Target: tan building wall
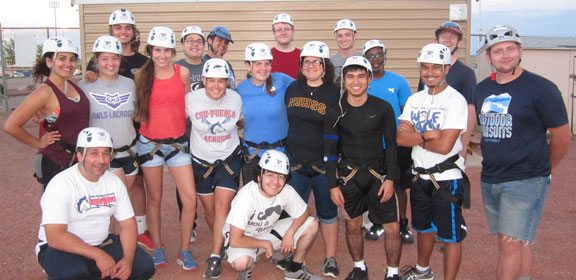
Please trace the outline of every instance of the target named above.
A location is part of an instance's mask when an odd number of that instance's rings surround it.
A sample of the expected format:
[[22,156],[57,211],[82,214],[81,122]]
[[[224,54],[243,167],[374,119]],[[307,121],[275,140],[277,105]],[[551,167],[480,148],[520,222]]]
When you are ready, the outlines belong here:
[[[141,31],[142,51],[149,31],[153,26],[162,25],[171,27],[179,38],[181,30],[188,25],[199,25],[206,34],[214,25],[223,25],[229,28],[235,43],[230,45],[225,58],[231,62],[236,72],[237,81],[241,81],[247,76],[243,62],[243,50],[249,43],[261,41],[273,47],[274,39],[271,29],[271,22],[276,13],[285,12],[290,13],[295,22],[295,46],[300,48],[309,40],[321,40],[328,44],[332,53],[338,49],[333,34],[334,25],[340,18],[349,18],[354,20],[359,30],[355,48],[360,49],[368,39],[382,39],[388,50],[387,70],[403,75],[414,89],[417,85],[418,77],[416,58],[421,47],[434,40],[434,30],[443,22],[450,19],[450,4],[464,4],[468,5],[467,18],[470,18],[470,0],[414,1],[408,0],[396,1],[369,1],[267,1],[197,2],[184,3],[180,2],[153,3],[107,4],[87,4],[95,1],[76,1],[80,8],[80,20],[83,54],[83,63],[92,56],[90,52],[94,40],[99,36],[108,32],[108,18],[111,11],[122,8],[130,10],[136,16],[137,28]],[[466,35],[458,54],[467,64],[469,49],[469,21],[460,21]],[[176,60],[183,57],[181,46],[178,42]]]
[[[556,84],[561,92],[566,106],[572,128],[572,133],[576,135],[576,128],[573,123],[576,119],[576,113],[574,110],[576,99],[572,97],[575,93],[576,82],[573,76],[576,72],[576,50],[572,49],[524,49],[523,52],[521,66],[527,70],[542,76],[548,79]],[[485,57],[485,52],[483,49],[478,56],[478,67],[476,70],[476,74],[478,82],[483,80],[490,75],[491,71],[490,66]]]

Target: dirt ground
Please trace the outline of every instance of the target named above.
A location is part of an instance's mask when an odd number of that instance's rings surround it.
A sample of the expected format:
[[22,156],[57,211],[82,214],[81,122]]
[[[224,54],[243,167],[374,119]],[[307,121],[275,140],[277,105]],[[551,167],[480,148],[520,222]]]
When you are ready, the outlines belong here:
[[[0,253],[0,279],[46,279],[35,257],[34,251],[41,214],[39,202],[41,195],[41,187],[32,176],[35,150],[18,142],[2,131],[0,135],[0,140],[3,145],[0,149],[3,160],[0,170],[0,223],[0,237],[4,245]],[[533,279],[575,279],[574,262],[576,254],[573,242],[567,238],[576,235],[576,204],[574,200],[576,193],[576,173],[572,169],[576,164],[576,140],[572,139],[570,150],[559,168],[555,171],[534,247],[534,268]],[[459,275],[459,279],[495,279],[497,252],[495,237],[489,235],[483,211],[479,186],[480,168],[476,157],[467,170],[472,183],[472,209],[464,211],[469,233],[463,243],[464,253]],[[191,244],[194,256],[199,265],[199,269],[195,271],[185,272],[175,262],[178,244],[178,217],[175,199],[175,185],[166,170],[164,174],[165,190],[163,200],[162,218],[163,224],[162,234],[168,257],[169,266],[158,269],[154,279],[201,279],[211,248],[211,236],[203,218],[203,211],[199,208],[199,236],[197,241]],[[383,241],[365,241],[365,258],[372,279],[383,279],[386,267]],[[340,226],[339,245],[337,256],[341,272],[339,279],[344,279],[353,266],[346,246],[343,221]],[[319,235],[306,261],[308,269],[314,273],[320,273],[324,257],[322,240]],[[253,279],[282,279],[282,273],[266,260],[260,260],[254,271]],[[441,246],[437,246],[433,255],[431,266],[437,276],[436,279],[443,279]],[[416,263],[416,245],[404,245],[401,266]],[[237,278],[228,264],[223,264],[222,280]],[[38,127],[29,123],[26,128],[36,133]],[[0,124],[4,124],[8,114],[2,113],[0,117]]]

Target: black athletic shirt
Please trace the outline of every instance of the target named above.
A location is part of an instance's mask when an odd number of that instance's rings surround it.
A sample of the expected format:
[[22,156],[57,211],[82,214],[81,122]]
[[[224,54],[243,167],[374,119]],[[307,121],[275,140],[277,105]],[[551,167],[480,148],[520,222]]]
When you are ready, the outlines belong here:
[[324,124],[324,120],[329,110],[339,110],[338,106],[339,88],[332,82],[316,87],[308,87],[306,83],[296,80],[291,83],[286,92],[285,99],[287,110],[289,126],[286,147],[287,151],[299,162],[305,161],[313,163],[322,160],[324,151],[323,133]]
[[[446,78],[448,84],[455,89],[465,97],[467,104],[472,105],[474,104],[474,94],[477,83],[476,77],[472,69],[463,63],[458,59],[450,68]],[[424,90],[424,85],[420,78],[418,86],[418,91]]]
[[[325,161],[327,161],[327,174],[330,188],[337,187],[336,175],[337,159],[338,155],[343,160],[358,166],[367,166],[373,168],[384,167],[375,165],[385,163],[387,179],[395,181],[397,162],[396,123],[394,112],[390,104],[376,97],[369,95],[366,103],[359,107],[352,107],[347,101],[346,94],[341,99],[344,116],[339,118],[341,110],[329,110],[324,129],[324,137]],[[382,143],[383,136],[387,147],[385,153]],[[333,125],[338,120],[336,126]]]
[[[134,79],[134,75],[138,69],[142,67],[148,60],[149,58],[138,52],[133,55],[129,56],[122,56],[122,59],[120,67],[119,75],[129,78],[133,80]],[[91,59],[87,67],[88,71],[98,72],[96,65]]]

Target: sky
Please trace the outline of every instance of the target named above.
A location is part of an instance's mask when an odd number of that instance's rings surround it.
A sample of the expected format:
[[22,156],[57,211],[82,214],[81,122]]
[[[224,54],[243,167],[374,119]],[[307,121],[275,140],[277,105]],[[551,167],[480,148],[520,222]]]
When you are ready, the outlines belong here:
[[[479,2],[471,0],[472,25],[471,34],[480,34],[480,22],[484,33],[491,27],[497,24],[508,24],[514,26],[521,36],[553,36],[576,37],[576,0],[483,0]],[[10,2],[10,5],[4,5],[0,11],[0,22],[3,27],[37,27],[54,26],[54,9],[49,8],[49,2],[59,2],[61,7],[56,9],[56,26],[61,27],[79,27],[78,7],[70,7],[70,0],[19,0]],[[471,51],[475,52],[478,47],[478,37],[473,37]],[[45,38],[46,31],[42,32]]]

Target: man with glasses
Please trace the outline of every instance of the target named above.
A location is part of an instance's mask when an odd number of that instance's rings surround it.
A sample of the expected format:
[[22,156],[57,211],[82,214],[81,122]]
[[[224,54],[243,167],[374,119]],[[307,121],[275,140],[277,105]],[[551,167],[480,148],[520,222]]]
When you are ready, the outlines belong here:
[[281,13],[274,17],[272,25],[272,30],[277,44],[271,50],[274,59],[272,62],[272,72],[280,72],[288,75],[297,80],[298,73],[300,69],[298,64],[301,50],[292,45],[294,30],[294,25],[292,17],[289,14]]
[[187,26],[182,32],[181,37],[181,41],[185,57],[175,63],[185,67],[189,69],[191,75],[190,76],[191,89],[194,90],[197,88],[201,80],[202,69],[205,61],[202,58],[204,52],[203,48],[205,43],[205,38],[200,27],[196,26]]
[[[284,153],[274,150],[268,150],[263,154],[255,171],[255,180],[248,183],[240,190],[232,202],[232,210],[228,215],[223,232],[229,240],[227,249],[228,261],[233,269],[238,272],[238,280],[252,279],[251,274],[258,255],[265,254],[266,258],[271,258],[275,250],[279,250],[284,254],[294,253],[293,257],[284,272],[284,279],[297,279],[318,280],[322,278],[308,272],[304,266],[304,258],[312,245],[318,232],[318,223],[315,218],[309,216],[309,211],[307,205],[290,185],[285,184],[289,178],[290,168],[288,157]],[[291,218],[279,219],[283,210],[289,214]]]
[[354,56],[362,56],[362,52],[359,51],[354,48],[354,45],[357,34],[357,29],[355,24],[352,20],[348,19],[340,19],[337,23],[334,29],[334,34],[339,48],[338,52],[337,52],[330,57],[331,62],[333,63],[335,67],[334,71],[335,75],[334,80],[335,83],[340,84],[340,77],[342,68],[347,58]]
[[[370,40],[364,44],[363,49],[364,57],[368,59],[372,67],[374,77],[368,89],[368,94],[375,96],[388,102],[393,108],[396,121],[396,128],[399,124],[398,116],[399,117],[408,98],[412,94],[409,86],[405,78],[392,72],[385,70],[386,56],[387,51],[385,46],[381,40]],[[398,147],[398,153],[399,175],[395,183],[397,188],[400,219],[400,233],[403,243],[414,243],[414,238],[412,233],[408,227],[408,219],[406,218],[407,196],[407,190],[409,187],[409,180],[406,175],[407,170],[412,165],[411,156],[411,148],[403,147]],[[376,240],[385,233],[382,226],[378,224],[374,224],[366,233],[366,239],[372,240]]]

